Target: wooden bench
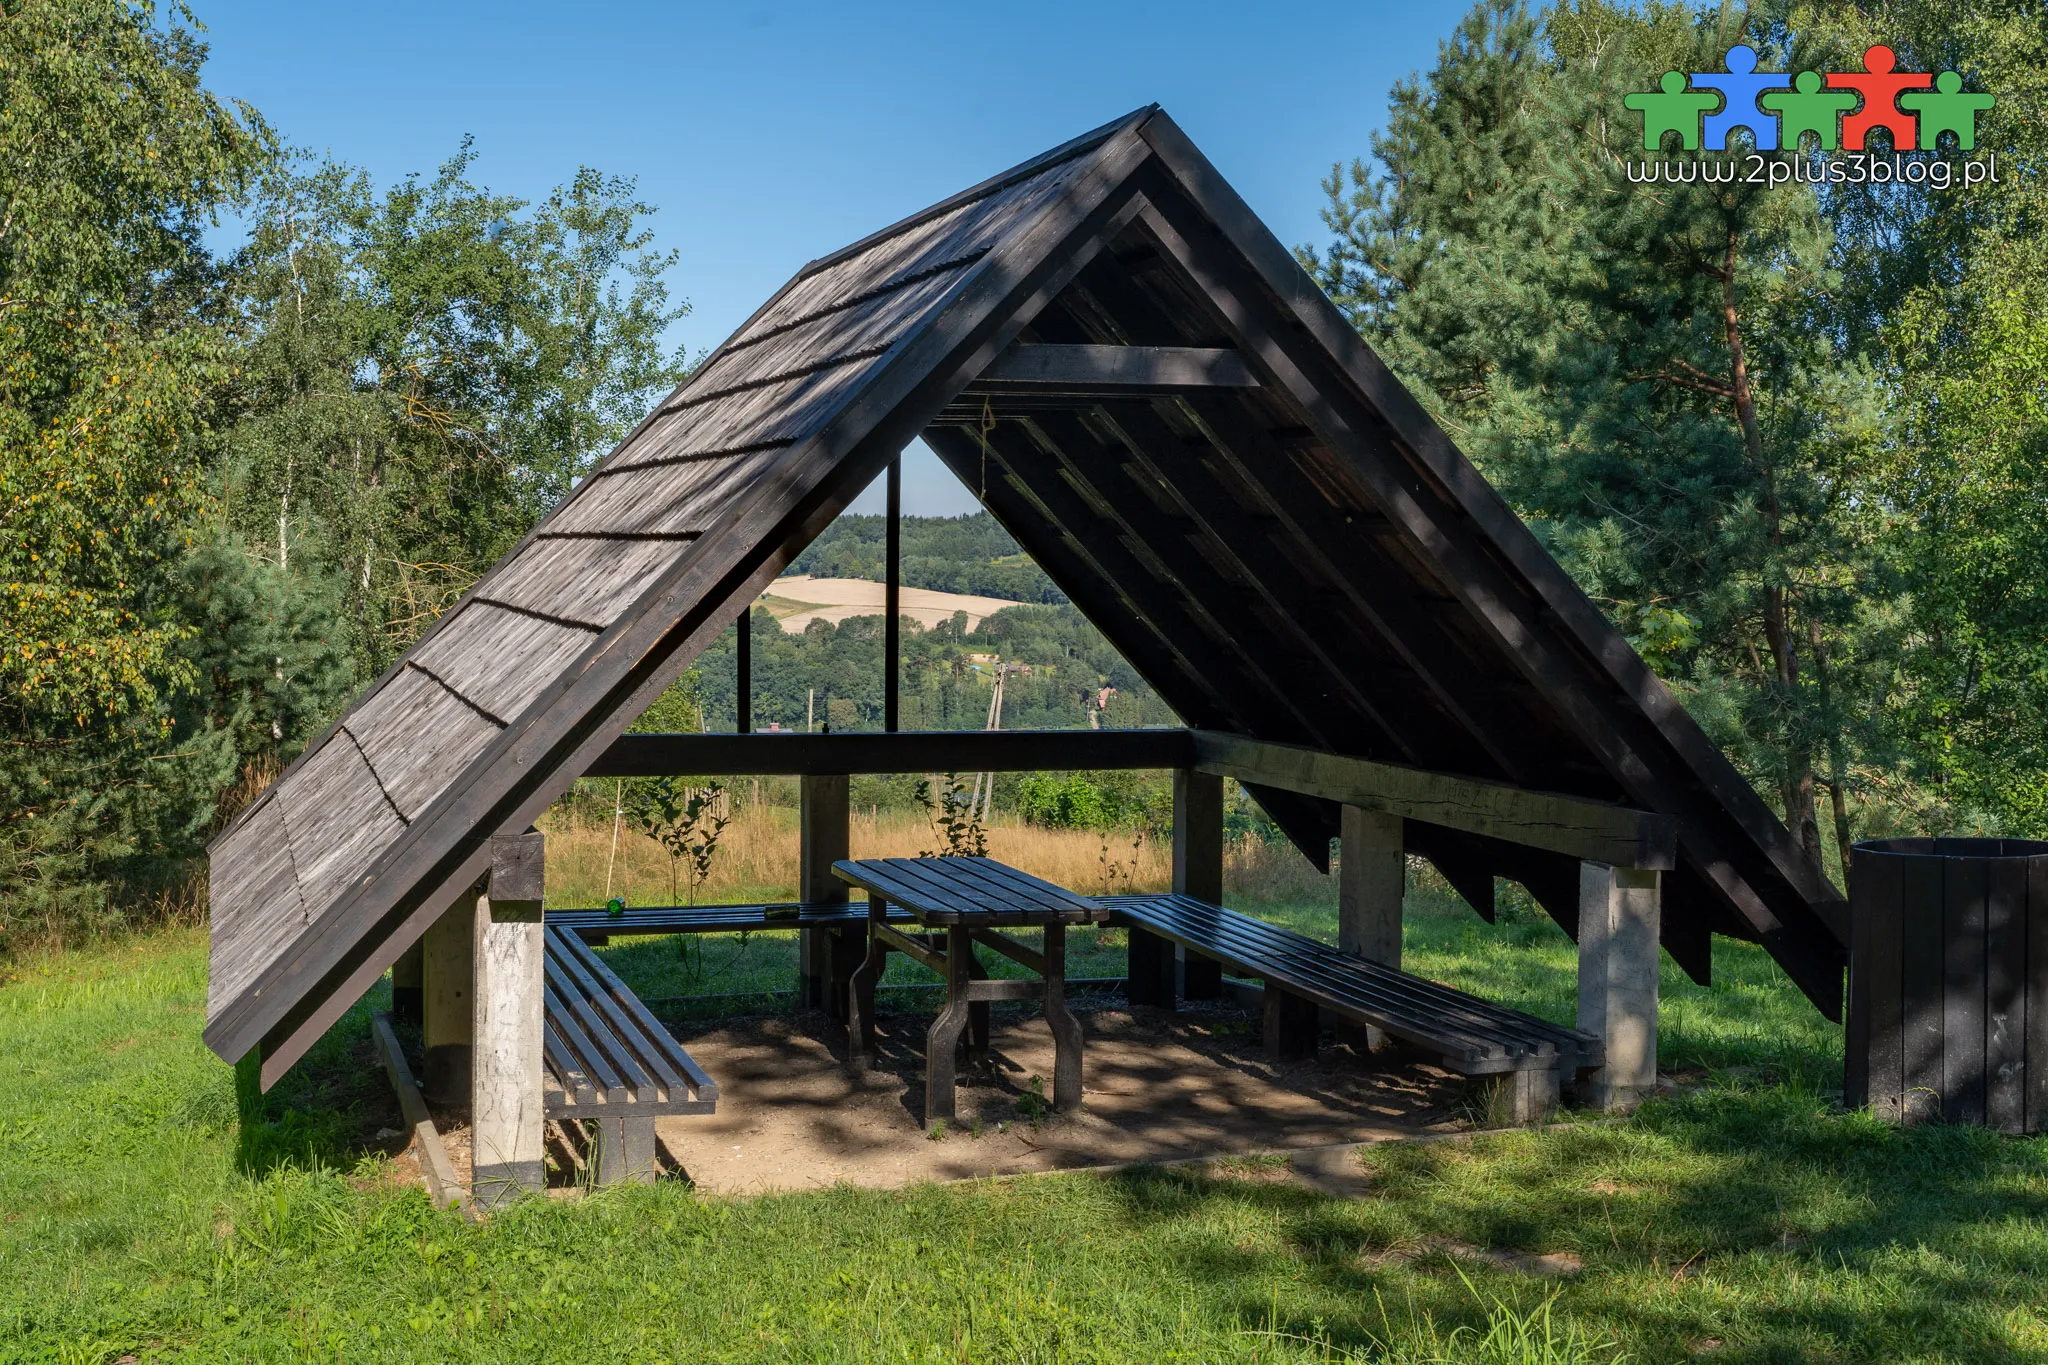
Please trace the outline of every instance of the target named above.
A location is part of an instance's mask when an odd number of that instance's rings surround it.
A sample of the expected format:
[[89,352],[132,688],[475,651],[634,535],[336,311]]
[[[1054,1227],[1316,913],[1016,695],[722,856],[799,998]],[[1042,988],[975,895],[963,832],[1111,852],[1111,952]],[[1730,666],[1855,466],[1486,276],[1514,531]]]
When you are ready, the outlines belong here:
[[1234,974],[1264,981],[1266,1049],[1277,1060],[1314,1055],[1319,1008],[1351,1023],[1374,1028],[1438,1060],[1446,1069],[1469,1076],[1503,1075],[1511,1086],[1510,1103],[1516,1121],[1537,1121],[1556,1106],[1561,1082],[1580,1069],[1601,1065],[1601,1039],[1363,959],[1259,919],[1183,895],[1109,896],[1112,922],[1132,929],[1130,989],[1134,1003],[1173,1004],[1171,943],[1216,960]]
[[[854,901],[686,906],[629,907],[616,917],[604,908],[549,909],[544,916],[547,924],[573,933],[585,941],[600,943],[612,936],[712,933],[865,926],[868,916],[866,904]],[[890,922],[912,922],[909,914],[895,909]]]
[[642,1003],[576,933],[550,922],[545,930],[543,1110],[550,1121],[594,1123],[593,1150],[597,1184],[652,1180],[655,1170],[655,1120],[658,1116],[714,1113],[718,1087]]

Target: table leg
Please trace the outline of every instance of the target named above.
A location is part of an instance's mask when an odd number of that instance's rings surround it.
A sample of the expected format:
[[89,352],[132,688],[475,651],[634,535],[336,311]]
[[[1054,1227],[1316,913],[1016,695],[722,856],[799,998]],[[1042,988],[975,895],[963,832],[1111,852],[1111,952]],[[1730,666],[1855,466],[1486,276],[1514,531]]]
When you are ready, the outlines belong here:
[[956,1048],[970,1016],[970,1003],[964,997],[973,958],[969,929],[952,927],[946,930],[946,1003],[928,1032],[925,1118],[928,1124],[938,1120],[952,1120],[956,1115]]
[[848,1054],[848,1071],[855,1074],[867,1071],[877,1046],[874,1011],[875,989],[886,962],[887,949],[879,937],[872,932],[873,926],[886,921],[887,901],[871,895],[868,904],[866,953],[860,965],[852,974],[847,996]]
[[[990,1002],[983,1000],[970,1002],[967,1035],[967,1053],[970,1065],[986,1065],[990,1044],[991,1014]],[[988,975],[972,942],[971,934],[963,940],[968,957],[968,977],[970,981],[987,980]]]
[[1065,991],[1065,925],[1052,922],[1044,927],[1045,987],[1045,1014],[1055,1040],[1054,1109],[1065,1112],[1077,1108],[1081,1103],[1083,1084],[1083,1037],[1080,1022],[1067,1006]]

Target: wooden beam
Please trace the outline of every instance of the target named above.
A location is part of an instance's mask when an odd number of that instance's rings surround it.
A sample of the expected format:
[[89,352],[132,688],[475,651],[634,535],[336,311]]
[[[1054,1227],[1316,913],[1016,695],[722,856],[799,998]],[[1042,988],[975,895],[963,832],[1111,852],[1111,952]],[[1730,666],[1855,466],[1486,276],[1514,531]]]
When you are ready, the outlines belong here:
[[1192,759],[1190,731],[1174,728],[1122,730],[912,731],[893,734],[872,733],[818,734],[759,732],[751,734],[631,734],[620,737],[584,772],[588,776],[626,776],[782,774],[799,775],[1015,771],[1067,771],[1083,769],[1169,769],[1186,766]]
[[1676,824],[1670,817],[1566,795],[1541,792],[1209,731],[1193,732],[1197,770],[1274,787],[1622,867],[1667,870],[1676,866]]
[[1182,389],[1259,387],[1259,381],[1240,352],[1227,348],[1016,343],[998,355],[969,388],[1008,392],[1027,391],[1092,392],[1168,391]]

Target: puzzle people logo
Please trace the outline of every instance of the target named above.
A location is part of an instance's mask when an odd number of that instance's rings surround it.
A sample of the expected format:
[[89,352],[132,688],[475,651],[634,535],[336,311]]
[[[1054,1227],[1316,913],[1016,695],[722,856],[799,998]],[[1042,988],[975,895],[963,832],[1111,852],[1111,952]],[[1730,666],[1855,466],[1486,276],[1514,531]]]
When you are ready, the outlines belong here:
[[[1895,72],[1896,54],[1886,45],[1872,45],[1863,56],[1863,72],[1757,72],[1755,51],[1741,44],[1726,52],[1725,73],[1663,73],[1658,91],[1628,94],[1623,103],[1642,117],[1644,151],[1662,153],[1667,136],[1676,135],[1680,151],[1727,151],[1735,129],[1747,129],[1753,146],[1748,175],[1737,175],[1733,167],[1704,168],[1700,161],[1628,164],[1633,181],[1706,182],[1925,183],[1946,189],[1956,178],[1949,163],[1905,156],[1909,152],[1940,153],[1943,135],[1951,136],[1958,153],[1975,151],[1978,115],[1994,106],[1993,95],[1964,92],[1959,73]],[[1801,153],[1809,133],[1818,152],[1863,154],[1813,163],[1762,156],[1766,152]],[[1996,156],[1963,162],[1961,178],[1966,185],[1998,178]],[[1892,157],[1888,163],[1875,156],[1869,135],[1882,128],[1889,135]]]

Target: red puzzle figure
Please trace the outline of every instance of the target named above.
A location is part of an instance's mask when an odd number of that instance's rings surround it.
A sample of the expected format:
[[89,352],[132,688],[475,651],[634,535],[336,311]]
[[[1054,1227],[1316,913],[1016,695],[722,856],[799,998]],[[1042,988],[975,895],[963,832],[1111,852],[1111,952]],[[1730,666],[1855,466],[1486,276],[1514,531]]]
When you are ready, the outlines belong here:
[[1908,151],[1917,147],[1917,115],[1899,110],[1895,101],[1902,91],[1931,88],[1932,82],[1929,73],[1894,73],[1895,53],[1886,45],[1873,45],[1864,55],[1866,74],[1828,73],[1827,84],[1830,88],[1854,90],[1863,96],[1860,110],[1845,117],[1842,124],[1842,147],[1853,152],[1866,150],[1866,136],[1873,129],[1882,127],[1890,130],[1894,151]]

